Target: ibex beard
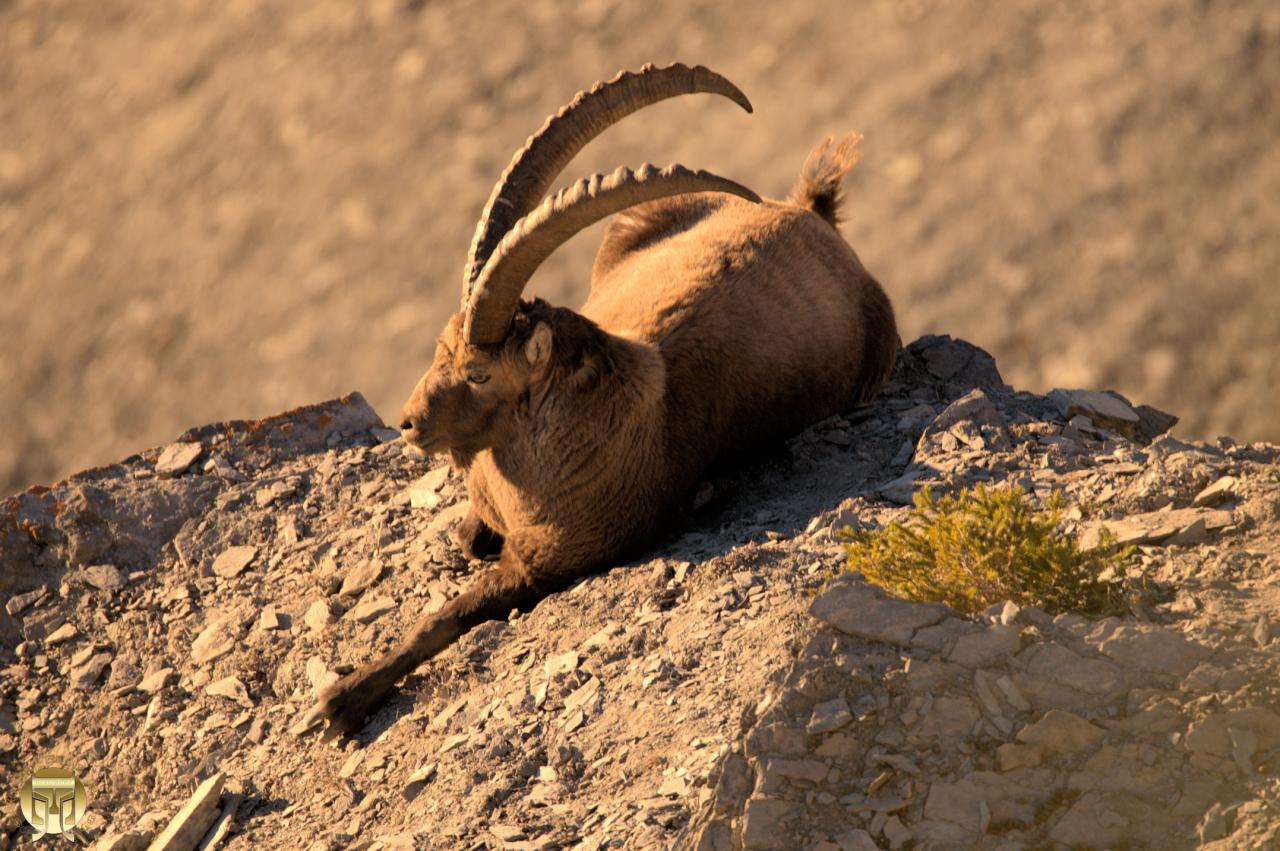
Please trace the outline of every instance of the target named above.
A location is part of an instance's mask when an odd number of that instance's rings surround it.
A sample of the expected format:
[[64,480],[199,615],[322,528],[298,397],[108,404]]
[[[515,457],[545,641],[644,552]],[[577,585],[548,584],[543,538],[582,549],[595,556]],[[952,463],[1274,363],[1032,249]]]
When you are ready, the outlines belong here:
[[[416,624],[399,645],[324,691],[310,716],[328,720],[331,734],[354,730],[389,696],[398,680],[480,623],[523,609],[644,544],[660,520],[715,463],[786,437],[825,417],[871,399],[891,370],[898,342],[891,302],[837,230],[843,174],[857,161],[856,135],[833,147],[830,138],[811,153],[787,201],[763,200],[739,183],[676,165],[594,176],[541,201],[562,168],[585,144],[620,118],[661,99],[696,92],[718,93],[750,111],[749,101],[731,82],[705,68],[676,65],[623,73],[576,96],[517,152],[482,213],[465,270],[462,305],[438,339],[434,360],[402,409],[403,440],[427,454],[448,453],[455,468],[466,471],[471,510],[458,529],[466,556],[495,559],[462,594]],[[594,262],[589,297],[580,312],[520,298],[525,284],[549,253],[583,228],[616,212]]]

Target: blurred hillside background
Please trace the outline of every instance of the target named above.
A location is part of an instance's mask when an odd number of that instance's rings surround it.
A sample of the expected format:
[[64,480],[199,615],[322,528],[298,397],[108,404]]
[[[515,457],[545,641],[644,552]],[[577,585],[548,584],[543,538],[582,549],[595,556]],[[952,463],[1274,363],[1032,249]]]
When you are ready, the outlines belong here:
[[[116,459],[206,421],[264,414],[360,388],[390,423],[432,355],[435,335],[459,298],[462,265],[478,213],[514,149],[579,88],[647,61],[704,63],[734,79],[755,102],[753,117],[710,95],[665,103],[625,120],[572,163],[562,181],[647,161],[705,167],[773,196],[785,194],[810,148],[827,133],[864,132],[863,160],[849,177],[847,237],[896,302],[904,341],[928,331],[960,335],[994,352],[1007,381],[1032,389],[1066,386],[1112,388],[1182,416],[1181,435],[1280,439],[1280,4],[1255,2],[887,0],[835,2],[536,0],[186,1],[0,0],[0,494]],[[536,277],[532,291],[573,307],[582,302],[601,225],[560,250]]]

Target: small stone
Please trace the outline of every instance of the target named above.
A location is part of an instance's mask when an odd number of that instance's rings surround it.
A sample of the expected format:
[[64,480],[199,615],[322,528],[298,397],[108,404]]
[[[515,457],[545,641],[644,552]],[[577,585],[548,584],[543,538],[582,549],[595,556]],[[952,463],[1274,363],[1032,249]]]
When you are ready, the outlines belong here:
[[349,596],[357,596],[370,587],[379,579],[383,571],[383,564],[378,558],[371,558],[362,562],[347,574],[343,581],[339,594]]
[[1233,476],[1228,475],[1220,478],[1203,489],[1195,496],[1192,503],[1194,507],[1202,507],[1213,506],[1234,496],[1234,489],[1238,480]]
[[1105,736],[1105,730],[1072,713],[1052,708],[1038,721],[1025,727],[1019,731],[1016,737],[1018,741],[1024,744],[1036,746],[1048,753],[1077,753],[1091,748]]
[[430,762],[421,766],[410,775],[407,781],[406,785],[420,784],[428,782],[437,774],[438,763],[434,762]]
[[125,581],[121,572],[116,566],[103,564],[104,565],[94,565],[84,568],[83,575],[86,582],[91,586],[101,591],[115,592],[124,588]]
[[16,616],[49,593],[47,588],[43,586],[34,590],[13,596],[10,600],[6,602],[5,609],[6,613],[12,616]]
[[1030,703],[1017,687],[1016,685],[1008,675],[1002,675],[996,679],[995,683],[1000,690],[1011,705],[1019,711],[1024,712],[1030,711],[1031,707]]
[[553,678],[558,675],[569,673],[576,670],[581,661],[581,655],[576,651],[570,651],[551,657],[544,664],[544,672],[548,678]]
[[913,832],[905,826],[897,816],[890,816],[886,821],[882,830],[885,838],[889,840],[891,849],[901,848],[913,838]]
[[156,461],[155,468],[157,475],[164,477],[175,477],[185,472],[204,450],[200,443],[178,442],[169,445],[162,451]]
[[193,662],[200,664],[213,661],[230,652],[235,646],[242,621],[236,613],[225,613],[214,617],[191,644],[191,657]]
[[289,629],[291,622],[288,615],[278,612],[275,607],[271,605],[267,605],[263,609],[260,615],[259,622],[259,628],[265,631],[282,630]]
[[282,501],[296,494],[300,483],[296,479],[276,481],[254,493],[254,499],[257,506],[261,508],[266,508],[274,503]]
[[850,723],[853,719],[848,702],[842,697],[820,703],[814,706],[811,718],[805,730],[810,734],[816,734],[834,731]]
[[244,571],[257,556],[257,548],[252,546],[235,546],[229,548],[220,554],[213,562],[212,570],[215,575],[224,578],[232,578]]
[[879,488],[879,493],[885,500],[898,505],[909,505],[913,504],[915,493],[923,483],[917,483],[924,475],[924,470],[918,469],[910,469],[897,478],[886,483]]
[[47,646],[54,646],[73,639],[79,634],[76,626],[69,622],[62,625],[48,635],[45,642]]
[[572,733],[583,725],[586,720],[586,714],[580,709],[572,709],[567,714],[563,723],[563,728],[565,733]]
[[330,671],[322,658],[318,656],[313,656],[308,659],[305,668],[305,673],[312,685],[314,693],[319,693],[338,681],[340,677],[336,672]]
[[320,599],[312,602],[303,616],[303,621],[311,631],[320,631],[336,620],[331,607],[327,600]]
[[160,835],[155,838],[147,851],[192,851],[217,818],[219,803],[225,779],[225,774],[217,773],[200,784],[193,795]]
[[206,463],[205,468],[206,472],[213,472],[221,478],[227,481],[234,482],[243,482],[248,479],[241,473],[225,458],[221,456],[216,456]]
[[111,833],[101,838],[93,847],[95,851],[146,851],[154,835],[154,831],[134,829],[123,833]]
[[226,697],[247,708],[253,708],[254,704],[249,695],[246,687],[240,679],[234,676],[229,676],[213,682],[206,686],[205,690],[208,695]]
[[1251,632],[1251,636],[1253,640],[1259,648],[1265,648],[1271,643],[1272,637],[1272,626],[1268,616],[1265,612],[1260,615]]
[[400,432],[394,429],[380,426],[376,426],[368,430],[370,434],[382,444],[393,442],[401,437]]
[[461,499],[452,505],[437,512],[428,525],[424,533],[427,540],[431,540],[444,533],[454,524],[467,516],[471,508],[469,500]]
[[1215,802],[1205,814],[1197,827],[1197,833],[1201,843],[1207,843],[1226,838],[1234,831],[1235,806],[1227,806],[1220,802]]
[[346,617],[365,624],[371,623],[396,608],[396,602],[391,597],[378,597],[376,598],[363,600],[347,613]]
[[442,754],[447,753],[466,743],[470,740],[471,734],[467,732],[463,732],[454,735],[445,740],[442,744],[439,753]]
[[431,509],[437,507],[443,501],[439,492],[447,478],[449,468],[442,466],[427,473],[409,486],[408,491],[411,508],[419,509],[424,508]]
[[101,652],[93,655],[86,661],[79,665],[72,668],[70,672],[70,679],[72,687],[81,690],[88,689],[96,683],[105,667],[110,663],[113,657],[111,653]]
[[1238,729],[1233,727],[1228,729],[1229,736],[1232,744],[1232,759],[1246,776],[1257,773],[1253,764],[1252,759],[1257,750],[1259,742],[1258,735],[1249,729]]
[[364,750],[356,750],[350,754],[341,767],[338,773],[339,778],[345,779],[353,777],[358,769],[364,758],[366,753]]
[[154,671],[143,678],[136,687],[137,691],[149,694],[160,691],[169,681],[174,676],[175,672],[173,668],[169,667],[165,667]]
[[502,842],[513,842],[525,839],[527,835],[519,826],[507,824],[491,824],[488,829],[491,834],[497,839]]
[[607,646],[612,643],[614,639],[625,631],[619,623],[611,621],[604,627],[586,639],[582,645],[582,652],[591,652]]
[[998,716],[1001,712],[1001,708],[993,687],[995,677],[989,671],[979,670],[975,672],[974,689],[985,711],[992,716]]

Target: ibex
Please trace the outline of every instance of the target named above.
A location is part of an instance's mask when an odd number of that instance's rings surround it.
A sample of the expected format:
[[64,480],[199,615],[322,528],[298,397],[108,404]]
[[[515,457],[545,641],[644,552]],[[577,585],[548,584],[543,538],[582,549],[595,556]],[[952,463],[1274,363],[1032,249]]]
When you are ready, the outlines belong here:
[[[326,689],[309,716],[330,721],[329,735],[358,728],[404,676],[479,624],[525,608],[642,545],[666,512],[716,463],[791,435],[804,427],[869,399],[886,379],[896,354],[897,335],[890,300],[837,231],[842,176],[857,161],[856,136],[833,148],[830,138],[812,152],[787,201],[764,200],[737,182],[682,166],[626,168],[580,181],[539,204],[562,168],[594,137],[628,114],[671,96],[702,92],[726,96],[750,113],[751,104],[735,84],[705,68],[676,65],[625,72],[580,94],[526,141],[496,185],[479,222],[465,269],[462,305],[437,340],[434,361],[402,409],[402,439],[426,454],[447,452],[455,469],[466,471],[471,510],[459,528],[465,555],[498,559],[465,592],[420,621],[397,647]],[[578,231],[614,213],[592,268],[590,295],[580,312],[521,299],[523,287],[543,260]]]

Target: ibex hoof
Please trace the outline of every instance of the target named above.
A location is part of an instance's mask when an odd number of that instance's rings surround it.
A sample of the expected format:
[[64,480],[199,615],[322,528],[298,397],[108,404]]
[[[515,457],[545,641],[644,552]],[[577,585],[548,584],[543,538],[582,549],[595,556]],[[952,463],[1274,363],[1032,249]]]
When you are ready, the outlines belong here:
[[318,725],[327,723],[321,737],[325,740],[355,733],[363,726],[369,714],[381,703],[386,694],[372,687],[361,670],[345,677],[322,692],[316,703],[305,715],[302,722],[308,731]]

